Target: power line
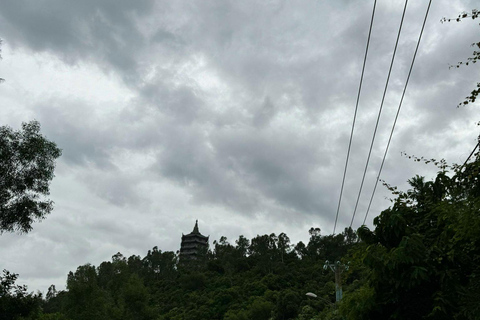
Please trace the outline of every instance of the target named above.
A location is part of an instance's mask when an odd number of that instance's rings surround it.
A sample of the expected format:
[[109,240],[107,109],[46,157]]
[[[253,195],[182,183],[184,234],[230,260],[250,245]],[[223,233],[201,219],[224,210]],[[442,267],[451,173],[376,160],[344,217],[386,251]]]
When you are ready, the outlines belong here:
[[460,172],[467,163],[468,161],[474,153],[477,148],[478,146],[479,148],[480,142],[480,137],[479,140],[477,144],[473,150],[472,151],[468,158],[466,159],[464,163],[460,168],[458,171]]
[[343,192],[346,174],[347,169],[353,136],[359,101],[363,80],[365,67],[368,53],[369,45],[374,18],[377,0],[374,0],[374,4],[371,19],[367,41],[364,59],[359,87],[357,97],[354,115],[351,132],[345,165],[342,182],[339,200],[338,204],[333,232],[335,234],[336,227],[339,214],[339,211]]
[[361,194],[365,178],[373,147],[378,127],[379,122],[381,115],[386,94],[395,58],[399,40],[402,28],[407,6],[409,0],[406,0],[405,3],[399,28],[394,49],[388,74],[380,106],[373,135],[365,167],[361,183],[356,202],[350,225],[350,227],[352,226],[355,216]]
[[382,161],[372,194],[369,203],[364,219],[363,224],[365,224],[371,205],[378,183],[388,151],[393,134],[403,101],[412,71],[418,50],[425,26],[431,4],[432,0],[430,0],[428,5],[422,27],[417,43],[417,44],[407,78],[400,101],[391,131]]

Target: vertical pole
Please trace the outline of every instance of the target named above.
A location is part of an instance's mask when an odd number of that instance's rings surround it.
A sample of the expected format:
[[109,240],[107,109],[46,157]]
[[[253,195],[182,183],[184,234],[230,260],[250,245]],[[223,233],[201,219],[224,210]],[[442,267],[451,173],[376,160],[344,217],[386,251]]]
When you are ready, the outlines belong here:
[[341,266],[338,264],[336,264],[335,267],[335,278],[336,296],[336,302],[339,302],[342,298],[343,294],[342,290],[341,273]]
[[344,265],[340,263],[340,261],[334,262],[336,263],[331,263],[327,260],[324,265],[324,269],[328,269],[329,268],[334,272],[335,276],[336,301],[337,302],[338,302],[343,298],[342,283],[342,279],[341,275],[344,270],[348,270],[349,265]]

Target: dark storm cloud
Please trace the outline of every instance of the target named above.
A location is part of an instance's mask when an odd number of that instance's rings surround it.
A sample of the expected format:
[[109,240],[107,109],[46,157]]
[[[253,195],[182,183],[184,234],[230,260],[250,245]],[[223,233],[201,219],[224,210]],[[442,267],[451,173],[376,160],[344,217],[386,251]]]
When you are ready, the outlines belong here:
[[134,78],[138,61],[136,55],[136,49],[143,44],[143,37],[136,27],[135,17],[143,15],[151,10],[152,2],[143,0],[134,2],[126,1],[54,1],[1,1],[1,7],[0,14],[2,18],[0,25],[9,44],[13,46],[28,45],[33,51],[45,51],[54,53],[69,63],[78,63],[84,59],[93,58],[108,71],[108,65],[122,70],[125,79]]
[[232,168],[234,172],[238,172],[240,176],[250,188],[277,202],[282,206],[307,212],[318,210],[318,204],[313,194],[319,187],[317,180],[318,176],[313,174],[317,166],[326,166],[328,159],[321,157],[319,153],[315,151],[309,139],[293,131],[277,129],[276,131],[257,131],[223,130],[218,133],[214,142],[217,152],[217,161]]
[[87,165],[91,163],[98,167],[106,170],[114,168],[111,162],[110,155],[111,148],[116,145],[115,141],[119,138],[116,134],[120,128],[114,127],[109,123],[102,123],[99,119],[95,119],[93,114],[89,111],[88,104],[84,101],[76,101],[72,99],[67,100],[63,99],[51,99],[35,106],[38,119],[42,124],[42,128],[48,137],[52,137],[62,150],[63,156],[62,160],[75,165]]

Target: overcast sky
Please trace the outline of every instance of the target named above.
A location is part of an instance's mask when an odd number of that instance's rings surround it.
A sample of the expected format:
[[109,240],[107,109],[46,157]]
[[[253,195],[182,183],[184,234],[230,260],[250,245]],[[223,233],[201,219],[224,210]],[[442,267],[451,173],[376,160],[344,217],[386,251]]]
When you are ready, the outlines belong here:
[[[21,123],[35,119],[41,122],[43,134],[63,149],[50,190],[56,209],[29,234],[1,234],[0,239],[0,268],[20,274],[20,282],[28,285],[30,290],[46,291],[50,283],[64,289],[67,273],[88,262],[98,266],[116,253],[145,256],[150,248],[178,251],[182,233],[190,233],[198,218],[200,231],[213,241],[224,235],[233,243],[241,234],[250,239],[258,234],[285,232],[293,242],[308,241],[308,228],[321,227],[323,235],[332,233],[341,184],[373,1],[208,1],[44,0],[40,1],[0,0],[0,37],[3,41],[0,77],[7,79],[0,86],[0,124],[20,129]],[[461,12],[475,8],[476,0],[434,0],[382,176],[388,183],[407,189],[406,180],[418,173],[431,178],[437,169],[405,159],[400,152],[462,163],[474,147],[478,133],[478,105],[455,108],[479,81],[479,65],[451,70],[449,66],[472,55],[471,43],[479,41],[479,22],[439,23],[442,16],[455,17]],[[403,8],[404,1],[378,0],[377,8],[337,231],[349,226],[368,151]],[[358,228],[363,220],[415,48],[428,0],[415,0],[408,4],[403,30],[354,228]],[[367,222],[370,227],[374,217],[390,205],[388,191],[379,185]]]

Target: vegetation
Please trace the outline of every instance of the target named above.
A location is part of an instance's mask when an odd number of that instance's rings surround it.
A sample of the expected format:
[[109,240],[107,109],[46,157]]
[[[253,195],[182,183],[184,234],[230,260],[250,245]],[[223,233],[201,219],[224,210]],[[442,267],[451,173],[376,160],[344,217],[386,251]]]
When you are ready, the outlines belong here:
[[42,299],[41,295],[38,294],[28,293],[26,286],[15,285],[15,282],[19,275],[13,274],[3,269],[3,273],[0,277],[0,320],[21,319],[35,319],[39,317],[41,311]]
[[[480,158],[477,152],[476,160],[463,167],[458,166],[446,167],[440,163],[441,169],[433,181],[426,181],[423,177],[417,176],[408,181],[413,188],[405,192],[399,192],[394,188],[389,188],[397,195],[392,207],[382,212],[374,221],[375,229],[371,231],[364,226],[358,230],[362,245],[358,246],[353,258],[364,276],[362,285],[346,297],[342,304],[342,314],[349,319],[478,319],[480,296],[478,292],[479,283],[480,237],[480,183],[479,177]],[[452,171],[453,175],[449,177],[447,169]]]
[[55,159],[61,155],[61,151],[54,142],[48,140],[40,134],[40,124],[36,120],[28,123],[22,123],[22,131],[15,131],[7,126],[0,127],[0,178],[0,224],[0,233],[17,231],[24,232],[30,231],[35,220],[43,219],[53,208],[53,201],[43,198],[49,194],[49,183],[54,178]]
[[[455,18],[442,18],[440,22],[453,22],[451,21],[460,22],[466,19],[470,19],[474,20],[480,18],[480,12],[478,9],[474,9],[470,12],[463,12]],[[460,68],[463,64],[463,66],[474,65],[480,58],[480,51],[474,50],[471,57],[470,57],[465,61],[461,61],[454,65],[450,66],[452,68]],[[476,88],[473,89],[469,96],[466,97],[465,100],[458,104],[457,108],[458,107],[469,104],[470,103],[474,103],[480,93],[480,82],[478,82]],[[476,49],[480,49],[480,42],[475,42],[470,45]]]
[[[274,234],[258,236],[250,240],[242,236],[232,245],[223,236],[203,258],[178,265],[176,253],[164,252],[155,247],[144,257],[134,256],[127,258],[119,253],[113,256],[111,261],[101,263],[98,267],[87,264],[68,274],[67,291],[56,292],[55,288],[50,288],[43,307],[44,315],[53,314],[71,319],[254,319],[295,319],[304,306],[317,313],[334,302],[334,275],[322,269],[326,257],[338,259],[356,244],[355,234],[350,228],[335,236],[322,236],[319,229],[311,228],[309,244],[305,245],[301,242],[294,246],[290,245],[288,236],[282,233],[278,237]],[[307,300],[304,294],[309,291],[315,291],[323,300]]]
[[[43,198],[49,194],[49,184],[54,176],[55,159],[61,155],[61,151],[54,142],[48,140],[40,134],[40,125],[36,120],[28,123],[22,123],[22,131],[15,131],[7,126],[0,126],[0,234],[4,232],[27,232],[31,230],[33,222],[44,218],[53,208],[53,201]],[[19,275],[3,269],[3,273],[0,277],[0,320],[21,319],[39,319],[43,302],[40,294],[27,293],[27,287],[14,284]]]

